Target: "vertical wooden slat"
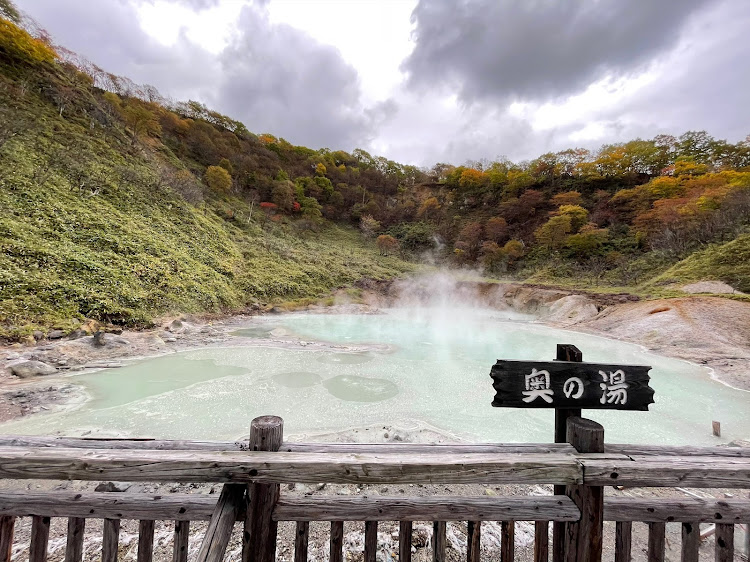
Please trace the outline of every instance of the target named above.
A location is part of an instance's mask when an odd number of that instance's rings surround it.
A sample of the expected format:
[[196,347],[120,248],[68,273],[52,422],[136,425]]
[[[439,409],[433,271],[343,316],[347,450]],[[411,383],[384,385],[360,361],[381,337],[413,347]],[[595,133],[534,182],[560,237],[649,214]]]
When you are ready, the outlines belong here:
[[238,513],[244,505],[244,498],[247,486],[240,484],[225,484],[213,512],[195,562],[223,562],[224,556],[227,549]]
[[696,521],[695,523],[682,523],[681,562],[699,562],[700,526]]
[[118,519],[104,519],[102,553],[102,562],[116,562],[118,558],[118,548],[120,527],[121,521]]
[[365,521],[365,528],[364,557],[365,562],[376,562],[377,546],[377,537],[378,521]]
[[[279,484],[262,484],[250,483],[247,489],[247,496],[250,500],[244,527],[242,562],[275,562],[278,523],[273,520],[272,514],[279,497]],[[252,420],[249,444],[249,450],[254,451],[278,451],[283,441],[283,420],[275,416],[262,416]]]
[[331,524],[330,549],[330,556],[329,558],[330,562],[343,562],[343,521],[333,521]]
[[[577,485],[571,485],[566,487],[566,493],[573,501],[581,512],[580,520],[567,523],[564,540],[564,550],[566,562],[601,562],[603,547],[603,526],[604,490],[602,486]],[[604,428],[596,422],[578,417],[568,419],[567,441],[580,453],[604,453]]]
[[648,562],[664,562],[665,558],[665,536],[666,524],[659,522],[653,522],[648,524],[649,529],[648,546]]
[[468,521],[467,539],[467,562],[480,562],[481,548],[481,521]]
[[13,516],[2,516],[0,519],[0,562],[10,562],[14,535],[14,531],[16,518]]
[[[581,409],[565,409],[555,408],[555,443],[563,443],[567,442],[567,420],[572,417],[581,417]],[[565,554],[564,551],[564,537],[566,526],[564,522],[553,522],[553,562],[563,562]],[[556,360],[560,361],[579,362],[583,362],[582,353],[575,345],[569,344],[557,344],[556,355]],[[566,485],[554,485],[554,495],[564,495],[566,492]]]
[[137,558],[137,562],[152,562],[153,556],[153,549],[154,535],[155,521],[151,520],[139,520],[139,532]]
[[716,524],[715,551],[715,558],[716,562],[733,562],[734,558],[734,525],[730,523],[726,524]]
[[432,549],[433,553],[433,562],[445,562],[446,558],[446,521],[435,521],[433,524]]
[[65,556],[65,562],[81,562],[83,555],[83,545],[85,529],[85,518],[72,517],[68,519],[67,532],[67,538]]
[[189,532],[190,521],[176,521],[175,523],[173,553],[173,562],[187,562],[188,558]]
[[628,521],[617,521],[616,526],[615,551],[615,562],[631,562],[632,556],[632,522]]
[[548,553],[549,545],[549,521],[535,521],[535,528],[534,562],[548,562],[549,557]]
[[29,562],[46,562],[50,527],[50,517],[38,516],[32,516],[32,524],[29,557]]
[[309,521],[298,521],[296,525],[295,546],[294,562],[307,562],[308,558],[309,530]]
[[515,549],[515,521],[503,521],[501,524],[501,556],[500,558],[501,562],[513,562]]
[[399,526],[399,562],[411,562],[412,558],[412,554],[411,550],[412,546],[412,533],[413,525],[412,521],[400,521]]

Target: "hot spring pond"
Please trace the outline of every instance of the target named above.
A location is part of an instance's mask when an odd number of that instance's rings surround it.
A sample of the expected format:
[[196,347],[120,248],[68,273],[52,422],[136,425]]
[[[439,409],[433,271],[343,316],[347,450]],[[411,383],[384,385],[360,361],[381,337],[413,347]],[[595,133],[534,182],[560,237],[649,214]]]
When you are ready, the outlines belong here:
[[[606,339],[540,326],[523,316],[475,311],[394,310],[380,315],[323,315],[301,314],[255,319],[235,334],[242,345],[204,348],[136,362],[122,368],[71,376],[71,381],[85,387],[91,399],[71,409],[40,414],[2,424],[3,433],[50,434],[206,439],[236,439],[247,435],[251,418],[268,413],[284,417],[286,435],[316,434],[379,424],[410,428],[426,426],[472,441],[552,441],[554,412],[547,410],[523,410],[491,408],[493,392],[489,372],[496,359],[551,360],[558,342],[578,345],[587,361],[653,365],[651,373],[656,402],[649,412],[584,411],[586,415],[604,424],[608,441],[672,444],[714,444],[750,436],[750,393],[734,390],[710,379],[708,369],[644,352],[640,347]],[[326,350],[258,346],[257,341],[279,328],[306,341],[321,341],[337,345],[379,344],[371,351],[350,353],[333,348]],[[721,420],[723,439],[711,437],[711,419]]]

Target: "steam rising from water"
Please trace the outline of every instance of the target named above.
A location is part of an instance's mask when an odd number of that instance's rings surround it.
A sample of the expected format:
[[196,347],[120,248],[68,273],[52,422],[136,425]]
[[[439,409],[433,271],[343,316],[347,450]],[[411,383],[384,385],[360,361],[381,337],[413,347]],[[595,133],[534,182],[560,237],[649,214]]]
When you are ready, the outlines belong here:
[[[587,416],[604,423],[608,441],[709,444],[719,441],[711,436],[711,419],[721,419],[724,441],[750,436],[750,410],[747,393],[738,393],[709,379],[707,370],[687,363],[648,354],[639,347],[584,334],[553,329],[534,323],[531,317],[508,310],[488,308],[487,301],[501,306],[501,291],[485,287],[481,296],[461,282],[446,276],[437,276],[402,285],[395,306],[381,314],[300,314],[253,318],[239,334],[237,347],[211,347],[148,360],[119,369],[72,377],[91,393],[93,399],[77,409],[40,415],[3,424],[2,430],[9,433],[48,433],[145,436],[166,438],[229,439],[245,437],[252,417],[268,413],[283,416],[287,435],[323,433],[364,426],[429,427],[472,441],[551,441],[553,432],[553,411],[491,408],[494,393],[488,371],[497,359],[551,360],[557,343],[577,344],[587,361],[653,365],[652,381],[657,401],[650,412],[586,412]],[[298,340],[328,342],[327,351],[298,344]],[[374,344],[367,352],[347,353],[343,346]],[[295,337],[262,340],[278,329]]]

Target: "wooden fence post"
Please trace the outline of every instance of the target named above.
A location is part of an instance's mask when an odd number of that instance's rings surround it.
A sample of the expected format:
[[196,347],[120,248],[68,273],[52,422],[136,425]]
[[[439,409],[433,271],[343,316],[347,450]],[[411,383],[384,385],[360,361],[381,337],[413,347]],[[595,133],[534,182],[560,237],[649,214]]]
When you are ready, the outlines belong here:
[[[274,562],[276,552],[277,522],[272,520],[272,514],[279,497],[280,486],[276,484],[262,484],[250,483],[248,487],[249,506],[244,526],[242,562]],[[249,450],[254,451],[278,451],[283,441],[283,421],[280,417],[272,416],[262,416],[252,420],[249,444]]]
[[[566,493],[578,507],[581,513],[580,521],[568,523],[565,528],[564,551],[566,562],[600,562],[602,558],[602,541],[603,529],[604,489],[600,486],[572,485],[567,487]],[[567,441],[580,453],[604,453],[604,430],[602,426],[594,421],[578,417],[568,419]]]
[[[567,420],[572,417],[581,417],[581,409],[555,408],[555,443],[563,443],[567,442]],[[561,522],[553,522],[553,535],[552,556],[553,562],[563,562],[564,558],[563,543],[563,539],[565,523]],[[557,344],[556,361],[583,362],[582,353],[575,345],[569,344]],[[565,485],[554,485],[554,495],[564,495],[566,490]]]

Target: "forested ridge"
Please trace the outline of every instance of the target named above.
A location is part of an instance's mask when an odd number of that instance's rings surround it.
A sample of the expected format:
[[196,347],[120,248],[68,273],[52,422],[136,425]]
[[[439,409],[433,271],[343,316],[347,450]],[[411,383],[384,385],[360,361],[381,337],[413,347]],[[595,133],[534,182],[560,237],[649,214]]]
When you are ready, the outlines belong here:
[[403,273],[425,258],[446,266],[480,268],[488,275],[583,286],[663,290],[678,282],[708,278],[723,280],[740,290],[750,291],[750,138],[733,145],[701,131],[604,146],[595,151],[577,148],[543,155],[531,161],[477,161],[458,166],[440,163],[428,169],[399,163],[358,149],[351,152],[295,146],[270,134],[253,134],[243,124],[194,101],[177,102],[164,98],[156,88],[113,75],[51,41],[34,23],[21,17],[8,0],[0,0],[0,306],[0,336],[22,338],[32,329],[92,318],[117,324],[146,325],[153,314],[173,310],[235,310],[251,303],[319,296],[363,277],[387,277]]

